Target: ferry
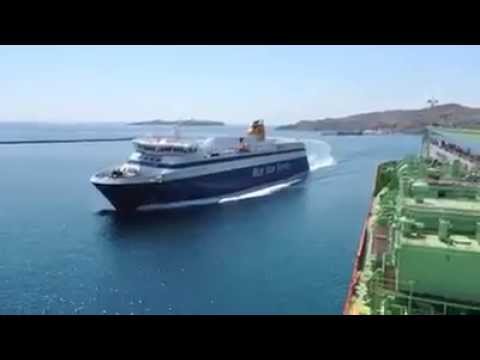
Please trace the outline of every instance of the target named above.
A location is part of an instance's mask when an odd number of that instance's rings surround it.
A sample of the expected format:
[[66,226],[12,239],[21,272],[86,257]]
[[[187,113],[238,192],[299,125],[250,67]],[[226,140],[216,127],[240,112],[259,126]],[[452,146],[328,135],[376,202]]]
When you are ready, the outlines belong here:
[[280,140],[267,138],[263,120],[255,120],[250,126],[246,135],[239,137],[211,137],[203,139],[192,139],[182,138],[177,131],[173,137],[146,137],[133,140],[134,151],[125,163],[100,171],[92,176],[90,181],[105,197],[117,211],[149,210],[174,207],[178,205],[192,205],[219,200],[226,196],[237,195],[288,181],[304,180],[310,171],[305,146],[302,142]]

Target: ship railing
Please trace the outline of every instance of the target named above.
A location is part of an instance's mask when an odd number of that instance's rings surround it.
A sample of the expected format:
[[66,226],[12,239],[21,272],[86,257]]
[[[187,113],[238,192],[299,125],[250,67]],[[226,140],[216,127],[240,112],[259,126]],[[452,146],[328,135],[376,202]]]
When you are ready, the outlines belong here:
[[[344,304],[343,313],[345,315],[349,314],[350,309],[355,293],[355,288],[359,282],[360,276],[360,272],[364,265],[367,252],[368,234],[368,222],[372,214],[373,198],[370,203],[368,213],[366,219],[363,224],[358,247],[353,266],[353,272],[351,280],[347,291],[347,295],[346,300]],[[376,179],[377,173],[375,177]]]

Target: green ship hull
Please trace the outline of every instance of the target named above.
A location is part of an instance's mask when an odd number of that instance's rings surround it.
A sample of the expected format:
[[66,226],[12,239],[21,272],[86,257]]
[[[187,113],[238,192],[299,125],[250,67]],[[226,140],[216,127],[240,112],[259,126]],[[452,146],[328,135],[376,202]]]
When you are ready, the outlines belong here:
[[344,315],[399,315],[480,314],[480,162],[472,153],[470,148],[465,149],[444,140],[445,136],[467,136],[470,141],[480,139],[480,135],[471,132],[433,129],[429,129],[423,140],[421,155],[400,160],[380,164],[377,170],[370,209],[362,231],[351,280],[343,311]]

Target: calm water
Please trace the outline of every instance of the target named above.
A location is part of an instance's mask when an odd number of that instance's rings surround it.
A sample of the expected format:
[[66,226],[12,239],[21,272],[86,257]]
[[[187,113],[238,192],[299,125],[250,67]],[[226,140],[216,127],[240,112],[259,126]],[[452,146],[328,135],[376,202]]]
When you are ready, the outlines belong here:
[[[99,169],[126,159],[132,149],[129,142],[106,143],[30,145],[0,145],[0,160],[2,164],[0,210],[0,313],[7,314],[337,314],[341,311],[362,224],[368,207],[375,168],[380,161],[400,158],[419,150],[420,138],[407,136],[371,137],[323,137],[314,133],[269,133],[276,136],[305,138],[310,160],[315,169],[306,182],[272,193],[267,191],[250,198],[215,205],[118,217],[89,182],[90,175]],[[155,131],[147,127],[138,128],[119,125],[23,126],[4,124],[0,126],[0,140],[137,135]],[[184,129],[186,135],[241,133],[242,127]],[[168,128],[159,132],[172,133]]]

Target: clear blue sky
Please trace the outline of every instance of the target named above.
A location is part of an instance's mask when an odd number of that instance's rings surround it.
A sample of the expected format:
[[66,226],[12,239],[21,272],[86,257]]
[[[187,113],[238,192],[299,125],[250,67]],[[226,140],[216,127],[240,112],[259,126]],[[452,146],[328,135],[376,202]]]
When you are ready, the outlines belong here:
[[128,121],[147,120],[159,118],[170,120],[190,117],[224,121],[228,123],[242,124],[257,118],[263,118],[270,124],[280,124],[305,119],[341,116],[363,112],[392,109],[407,109],[425,107],[427,98],[434,96],[442,103],[451,102],[480,107],[480,46],[0,46],[0,121],[53,121],[57,122]]

